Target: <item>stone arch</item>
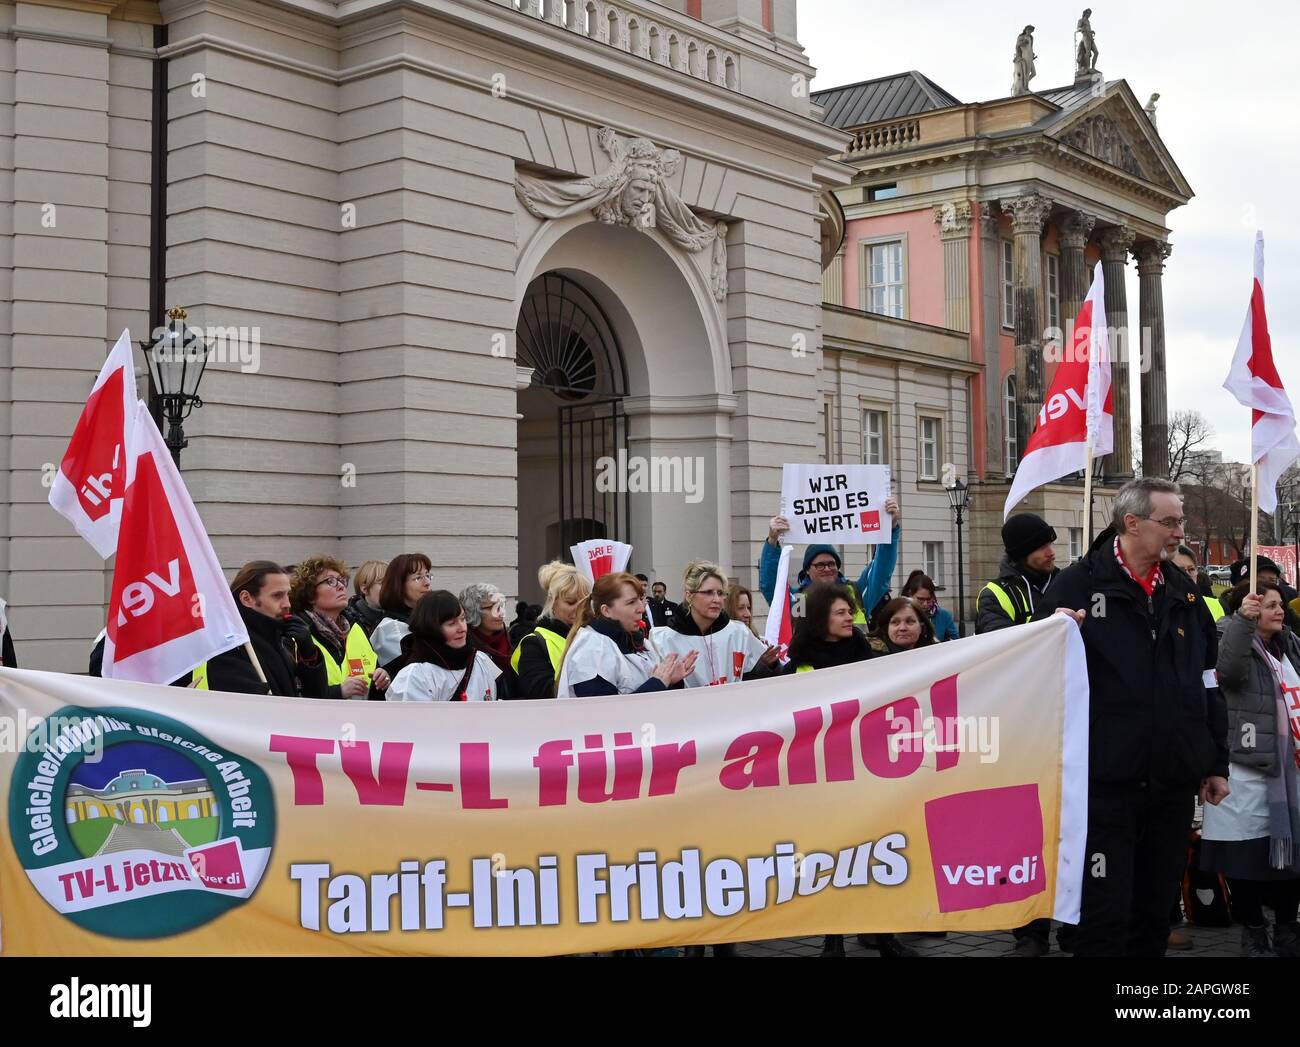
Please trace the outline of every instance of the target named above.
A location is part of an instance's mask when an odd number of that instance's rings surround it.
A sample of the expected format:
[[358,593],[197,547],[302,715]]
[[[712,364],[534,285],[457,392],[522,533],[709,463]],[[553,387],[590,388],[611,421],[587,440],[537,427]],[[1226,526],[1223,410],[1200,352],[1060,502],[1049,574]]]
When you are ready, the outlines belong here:
[[[675,455],[683,469],[694,468],[702,478],[699,498],[631,492],[626,539],[635,546],[636,569],[674,576],[692,556],[714,556],[727,568],[731,560],[730,429],[734,403],[724,307],[714,299],[707,273],[709,256],[689,257],[654,229],[644,231],[598,222],[589,213],[542,223],[526,236],[516,266],[516,316],[534,278],[554,272],[578,283],[595,300],[617,336],[627,375],[627,454],[648,461]],[[529,504],[533,528],[520,528],[520,598],[537,599],[535,573],[544,556],[545,531],[561,514],[556,485],[544,481],[546,464],[536,453],[537,442],[558,431],[554,419],[545,425],[535,411],[537,389],[521,389],[519,505]]]

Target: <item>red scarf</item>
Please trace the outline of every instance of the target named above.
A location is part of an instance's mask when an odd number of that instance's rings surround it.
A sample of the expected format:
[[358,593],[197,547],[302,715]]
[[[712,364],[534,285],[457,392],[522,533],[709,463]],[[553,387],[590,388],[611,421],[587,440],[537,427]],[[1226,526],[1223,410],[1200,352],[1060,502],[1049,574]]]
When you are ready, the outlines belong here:
[[491,656],[496,663],[503,669],[508,668],[512,651],[507,630],[503,629],[492,635],[485,634],[476,629],[473,633],[478,647]]
[[1155,589],[1164,582],[1163,575],[1160,569],[1160,562],[1157,561],[1145,578],[1138,578],[1125,560],[1122,551],[1118,534],[1114,541],[1113,550],[1122,571],[1131,579],[1140,586],[1148,597],[1152,596]]

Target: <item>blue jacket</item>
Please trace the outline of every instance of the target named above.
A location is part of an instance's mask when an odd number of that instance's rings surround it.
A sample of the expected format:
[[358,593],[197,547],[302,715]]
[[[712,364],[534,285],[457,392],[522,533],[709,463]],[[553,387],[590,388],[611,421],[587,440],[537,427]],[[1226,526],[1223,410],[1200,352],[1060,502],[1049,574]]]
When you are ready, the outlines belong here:
[[[889,591],[890,583],[897,561],[901,532],[900,525],[893,525],[890,545],[879,545],[872,563],[865,568],[854,586],[864,612],[868,615],[884,595]],[[763,540],[759,565],[759,589],[770,606],[773,601],[776,576],[780,558],[780,548]],[[791,593],[796,594],[806,588],[811,581],[806,577],[796,585],[789,586]],[[849,584],[841,573],[837,578],[838,584]]]
[[957,626],[951,613],[943,607],[939,607],[936,613],[932,618],[932,624],[934,628],[936,640],[941,641],[954,640],[959,638]]

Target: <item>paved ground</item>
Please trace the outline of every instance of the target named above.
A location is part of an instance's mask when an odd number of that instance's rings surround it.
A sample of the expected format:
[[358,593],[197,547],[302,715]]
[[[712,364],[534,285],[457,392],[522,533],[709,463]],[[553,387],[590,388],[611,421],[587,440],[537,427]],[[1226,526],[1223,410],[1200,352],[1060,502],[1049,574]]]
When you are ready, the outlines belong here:
[[[925,956],[1005,956],[1012,948],[1014,940],[1010,932],[990,932],[978,934],[951,933],[945,938],[903,936],[906,941]],[[1235,925],[1227,928],[1201,928],[1184,925],[1179,929],[1193,940],[1194,946],[1189,950],[1168,952],[1168,956],[1226,957],[1239,955],[1241,927]],[[819,956],[822,938],[783,939],[739,945],[738,951],[741,956]],[[845,937],[845,947],[848,958],[861,957],[879,958],[877,952],[860,948],[855,937]],[[1056,947],[1053,933],[1053,946],[1049,958],[1065,957]]]

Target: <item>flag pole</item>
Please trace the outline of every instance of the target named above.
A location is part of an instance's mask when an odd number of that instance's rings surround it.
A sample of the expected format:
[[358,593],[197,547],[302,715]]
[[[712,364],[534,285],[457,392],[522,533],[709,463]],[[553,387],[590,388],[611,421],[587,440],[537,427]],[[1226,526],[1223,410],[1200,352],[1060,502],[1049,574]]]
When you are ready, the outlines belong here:
[[1084,507],[1084,522],[1082,540],[1082,551],[1086,553],[1091,544],[1092,508],[1093,452],[1093,444],[1091,438],[1087,442],[1083,501]]
[[1258,559],[1257,550],[1259,494],[1258,490],[1259,476],[1259,466],[1257,462],[1252,465],[1251,478],[1251,525],[1249,559],[1249,593],[1257,593],[1257,567]]
[[250,641],[245,641],[244,648],[261,683],[269,685],[263,669]]

